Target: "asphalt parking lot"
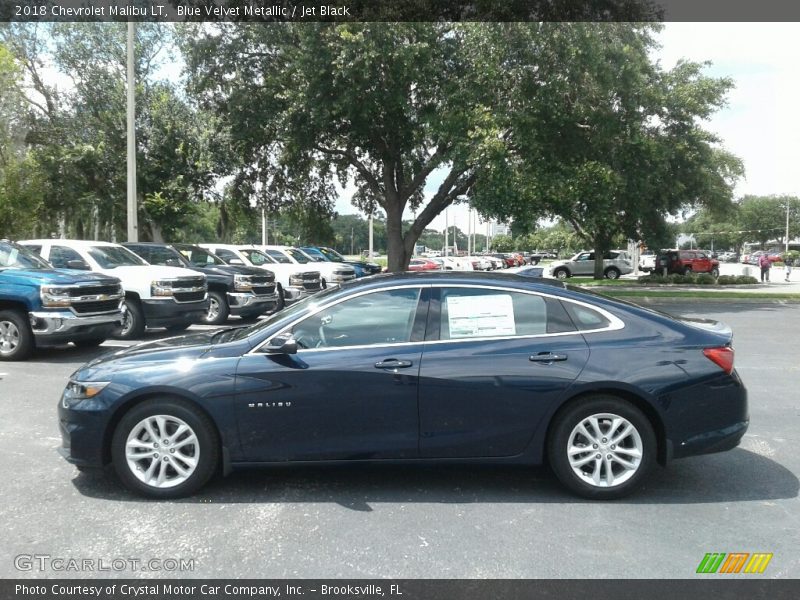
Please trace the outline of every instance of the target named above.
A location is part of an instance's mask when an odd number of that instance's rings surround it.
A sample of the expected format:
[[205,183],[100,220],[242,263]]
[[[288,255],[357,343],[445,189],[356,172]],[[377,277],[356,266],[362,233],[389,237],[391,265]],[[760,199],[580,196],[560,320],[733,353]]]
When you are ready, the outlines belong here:
[[[569,496],[545,469],[468,467],[293,469],[240,472],[212,483],[197,496],[180,501],[154,502],[128,494],[113,478],[80,474],[57,454],[56,402],[71,371],[107,347],[90,351],[73,348],[44,350],[25,363],[0,363],[0,453],[4,456],[0,492],[0,522],[4,527],[0,567],[1,577],[138,577],[143,576],[277,578],[309,577],[486,578],[549,577],[691,578],[706,552],[770,552],[775,554],[763,577],[797,577],[800,572],[800,452],[800,352],[800,304],[761,303],[728,301],[683,303],[674,301],[657,307],[669,312],[724,320],[734,328],[737,367],[750,392],[751,426],[740,447],[727,453],[686,459],[656,470],[646,487],[633,497],[609,503],[594,503]],[[155,572],[129,568],[107,572],[19,571],[14,564],[18,555],[46,555],[53,558],[162,560],[194,559],[192,571]]]

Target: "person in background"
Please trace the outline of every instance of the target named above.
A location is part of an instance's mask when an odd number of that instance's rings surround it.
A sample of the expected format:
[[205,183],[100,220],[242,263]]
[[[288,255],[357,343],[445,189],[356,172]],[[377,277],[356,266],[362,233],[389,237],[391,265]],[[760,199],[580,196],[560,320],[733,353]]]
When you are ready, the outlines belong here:
[[785,282],[789,282],[793,266],[795,265],[795,260],[792,256],[787,254],[784,258],[785,272]]
[[766,253],[759,256],[759,264],[761,271],[761,282],[764,283],[765,282],[769,283],[770,280],[769,275],[771,264],[770,260]]

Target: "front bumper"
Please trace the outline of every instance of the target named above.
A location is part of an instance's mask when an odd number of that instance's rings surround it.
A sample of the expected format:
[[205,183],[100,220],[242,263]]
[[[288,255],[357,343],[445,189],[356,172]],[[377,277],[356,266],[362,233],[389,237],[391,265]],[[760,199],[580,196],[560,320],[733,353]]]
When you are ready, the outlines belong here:
[[104,446],[103,442],[108,420],[108,412],[104,410],[77,410],[73,408],[64,408],[63,400],[59,400],[58,411],[59,427],[62,443],[58,451],[70,463],[80,467],[95,468],[103,467],[107,460],[103,450]]
[[141,303],[147,325],[152,327],[167,326],[189,323],[197,323],[203,321],[208,311],[209,303],[207,294],[203,300],[188,302],[177,302],[171,298],[142,300]]
[[86,339],[97,339],[110,336],[113,331],[121,325],[123,318],[121,309],[113,312],[94,315],[77,315],[70,311],[35,311],[28,314],[37,345],[57,344]]
[[272,310],[277,306],[278,300],[277,293],[259,296],[249,293],[228,292],[227,299],[231,314],[236,315],[244,313],[267,312]]

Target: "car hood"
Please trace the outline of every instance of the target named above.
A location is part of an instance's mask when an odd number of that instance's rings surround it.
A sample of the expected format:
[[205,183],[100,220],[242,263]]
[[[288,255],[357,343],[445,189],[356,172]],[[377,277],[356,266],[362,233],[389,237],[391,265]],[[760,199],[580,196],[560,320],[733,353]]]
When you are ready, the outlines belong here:
[[124,281],[147,278],[154,279],[167,279],[183,277],[189,277],[195,275],[203,275],[199,272],[184,268],[156,265],[131,265],[129,266],[121,266],[110,269],[104,269],[104,273],[118,277]]
[[196,269],[204,273],[210,274],[225,275],[237,274],[242,275],[264,276],[264,269],[254,267],[238,265],[209,265],[209,266]]
[[105,274],[88,272],[83,270],[51,269],[26,269],[8,268],[4,272],[17,275],[42,283],[58,284],[69,285],[79,283],[117,283],[118,279]]
[[218,344],[214,335],[222,330],[215,330],[163,339],[143,343],[98,357],[87,363],[73,374],[73,378],[84,381],[95,379],[111,380],[115,374],[128,370],[145,367],[149,369],[156,365],[165,365],[177,368],[181,361],[203,358],[240,355],[250,347],[246,339],[226,344]]

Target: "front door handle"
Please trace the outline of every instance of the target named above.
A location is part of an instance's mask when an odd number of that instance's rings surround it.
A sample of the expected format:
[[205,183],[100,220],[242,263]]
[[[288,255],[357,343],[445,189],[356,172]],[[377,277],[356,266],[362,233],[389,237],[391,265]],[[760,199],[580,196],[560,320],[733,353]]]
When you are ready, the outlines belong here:
[[533,362],[550,363],[558,361],[564,361],[568,359],[566,354],[553,353],[547,352],[543,352],[538,354],[529,356],[529,360]]
[[375,363],[375,368],[382,369],[390,369],[407,368],[412,366],[412,361],[405,360],[391,359],[386,359],[386,360]]

